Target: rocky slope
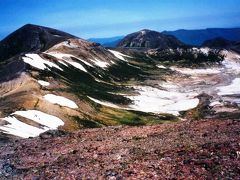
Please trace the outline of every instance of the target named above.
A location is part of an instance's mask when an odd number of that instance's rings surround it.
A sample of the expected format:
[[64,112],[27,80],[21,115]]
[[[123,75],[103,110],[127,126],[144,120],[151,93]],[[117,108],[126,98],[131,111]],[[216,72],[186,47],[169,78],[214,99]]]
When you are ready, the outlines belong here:
[[139,127],[113,127],[83,130],[72,134],[67,134],[60,132],[51,132],[43,134],[38,138],[26,140],[22,140],[0,147],[0,175],[1,179],[70,179],[186,179],[209,179],[213,178],[220,179],[239,179],[240,175],[240,144],[239,130],[240,126],[239,119],[233,120],[207,119],[209,120],[189,121],[184,121],[179,123]]
[[143,29],[143,30],[130,34],[126,36],[118,43],[117,47],[121,47],[140,48],[148,48],[153,49],[157,48],[162,49],[166,49],[170,48],[174,49],[185,46],[186,45],[173,36],[160,33],[159,32],[145,29]]

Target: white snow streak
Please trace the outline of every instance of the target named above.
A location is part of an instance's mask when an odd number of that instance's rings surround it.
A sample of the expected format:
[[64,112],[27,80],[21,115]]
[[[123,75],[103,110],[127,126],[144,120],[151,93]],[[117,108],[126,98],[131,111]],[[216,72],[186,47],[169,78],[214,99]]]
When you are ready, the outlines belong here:
[[215,102],[212,102],[208,105],[212,107],[217,106],[222,106],[223,104],[218,101],[213,101]]
[[64,97],[55,95],[53,94],[48,94],[44,96],[45,99],[50,102],[54,104],[59,104],[59,105],[71,108],[78,108],[77,104],[71,100],[68,99]]
[[132,57],[121,53],[117,51],[111,50],[107,50],[109,51],[116,57],[121,60],[126,61],[128,61],[123,57],[130,57],[130,58]]
[[50,69],[45,65],[51,66],[49,67],[54,67],[62,71],[62,69],[57,65],[52,62],[46,60],[41,57],[37,54],[25,54],[26,57],[22,57],[22,58],[24,62],[29,64],[34,67],[42,70],[46,69]]
[[56,49],[62,46],[64,46],[70,48],[79,48],[79,45],[76,44],[69,41],[64,41],[60,43],[53,46],[52,49]]
[[88,98],[97,103],[102,105],[114,108],[120,108],[120,107],[116,105],[109,102],[103,101],[98,100],[88,96]]
[[83,70],[81,71],[87,72],[87,70],[80,64],[76,62],[70,61],[65,60],[65,61],[78,69]]
[[157,67],[163,69],[167,69],[165,66],[161,65],[157,65]]
[[97,66],[102,67],[100,68],[105,68],[109,66],[109,63],[102,61],[96,59],[94,60],[91,59],[92,62]]
[[91,64],[73,55],[64,53],[54,52],[50,52],[46,53],[46,52],[44,53],[52,56],[58,59],[65,60],[63,61],[68,60],[71,58],[74,58],[78,60],[91,67],[93,67]]
[[38,80],[38,83],[43,86],[49,86],[50,84],[50,83],[42,80]]
[[184,68],[170,67],[170,69],[181,73],[183,74],[190,75],[199,75],[204,74],[202,75],[211,74],[217,74],[221,72],[220,69],[214,68],[202,69],[198,69]]

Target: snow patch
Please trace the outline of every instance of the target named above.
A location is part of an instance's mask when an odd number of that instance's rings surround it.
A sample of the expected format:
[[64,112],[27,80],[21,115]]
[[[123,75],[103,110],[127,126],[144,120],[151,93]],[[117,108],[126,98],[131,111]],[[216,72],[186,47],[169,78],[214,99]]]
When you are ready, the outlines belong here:
[[48,52],[46,53],[45,51],[45,54],[47,54],[54,57],[58,59],[65,60],[63,61],[68,60],[71,58],[74,58],[78,60],[91,67],[93,67],[91,64],[73,55],[64,53],[54,52]]
[[29,110],[25,111],[17,111],[11,114],[14,115],[18,115],[27,118],[36,122],[47,127],[49,129],[57,129],[58,126],[64,125],[64,122],[60,119],[59,118],[52,115],[47,114],[40,111],[34,110]]
[[97,66],[102,67],[100,68],[105,68],[109,66],[109,63],[102,61],[96,59],[94,60],[91,59],[92,62]]
[[67,65],[64,61],[59,61],[59,63],[63,64],[63,65],[68,67],[68,63]]
[[126,96],[130,99],[133,100],[134,103],[129,106],[129,107],[133,109],[138,110],[145,112],[162,113],[167,113],[175,115],[179,115],[179,111],[185,111],[194,108],[198,105],[199,101],[199,99],[194,97],[198,94],[194,93],[183,93],[171,91],[171,92],[150,87],[146,86],[138,86],[133,88],[140,94],[136,96]]
[[83,70],[81,71],[87,72],[87,70],[80,64],[76,62],[70,61],[65,60],[65,62],[69,63],[70,64],[78,69]]
[[60,43],[53,46],[52,49],[57,49],[63,46],[70,48],[79,48],[79,46],[77,44],[73,43],[70,41],[64,41]]
[[[0,130],[2,130],[2,132],[20,137],[25,138],[38,136],[39,134],[51,129],[57,129],[59,125],[60,126],[64,125],[64,122],[60,119],[52,115],[47,114],[40,111],[34,110],[30,110],[26,111],[17,111],[11,114],[11,116],[6,117],[1,119],[7,122],[8,124],[1,126],[0,125]],[[38,123],[43,126],[41,127],[35,127],[20,121],[15,117],[13,115],[18,115]]]
[[121,53],[117,51],[111,50],[107,50],[110,52],[116,57],[121,60],[126,61],[128,61],[123,57],[128,57],[132,58],[132,57]]
[[78,108],[77,104],[71,100],[68,99],[64,97],[55,95],[53,94],[48,94],[44,96],[45,99],[50,102],[54,104],[58,104],[62,106],[65,106],[71,108],[75,109],[73,108]]
[[49,86],[50,84],[50,83],[42,80],[38,80],[38,83],[43,86]]
[[163,69],[167,69],[165,66],[161,65],[157,65],[157,67]]
[[198,53],[204,53],[202,54],[208,55],[210,50],[211,49],[207,47],[199,48],[193,47],[192,50],[193,52]]
[[196,69],[186,68],[170,67],[171,70],[179,72],[183,74],[190,75],[199,75],[203,74],[201,75],[212,74],[216,74],[221,73],[221,70],[217,68],[213,68],[209,69],[211,68],[201,69]]
[[240,78],[235,78],[230,85],[219,87],[216,89],[220,91],[216,94],[221,95],[231,95],[240,94]]
[[120,107],[116,105],[109,102],[97,100],[97,99],[87,96],[87,97],[96,103],[106,106],[114,108],[120,108]]
[[239,63],[235,61],[229,60],[226,60],[222,61],[222,63],[228,71],[230,71],[237,74],[238,73],[240,73],[240,63]]
[[0,131],[1,129],[4,133],[9,134],[20,137],[25,138],[31,137],[35,137],[39,135],[39,134],[44,132],[48,130],[47,129],[43,129],[32,126],[27,124],[20,121],[14,117],[9,116],[1,119],[5,121],[10,124],[3,125],[5,126],[0,126]]
[[240,55],[232,51],[224,50],[223,51],[222,49],[221,54],[224,55],[224,61],[223,59],[222,64],[227,71],[235,74],[239,74],[240,72]]
[[160,85],[160,86],[169,90],[169,89],[172,90],[170,89],[174,90],[180,88],[176,83],[168,82],[162,82],[158,84]]
[[147,33],[145,32],[147,31],[143,30],[139,32],[141,32],[141,35],[145,35]]
[[213,101],[215,102],[212,102],[208,105],[212,107],[217,106],[222,106],[223,104],[218,101]]
[[62,71],[63,71],[60,67],[52,62],[46,60],[41,57],[37,54],[25,54],[26,57],[22,57],[23,61],[28,64],[29,64],[34,67],[42,70],[46,69],[50,69],[45,65],[48,65],[50,67],[54,67]]
[[200,48],[200,51],[205,54],[208,55],[210,50],[208,47],[204,47],[206,48]]

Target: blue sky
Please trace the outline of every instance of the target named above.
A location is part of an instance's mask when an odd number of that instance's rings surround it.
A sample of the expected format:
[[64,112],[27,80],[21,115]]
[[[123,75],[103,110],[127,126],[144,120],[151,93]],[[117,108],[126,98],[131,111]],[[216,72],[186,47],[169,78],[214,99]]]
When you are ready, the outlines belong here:
[[83,38],[98,37],[107,37],[123,35],[142,29],[151,29],[161,31],[165,30],[188,29],[198,29],[210,27],[240,27],[240,0],[0,0],[1,13],[0,18],[0,39],[25,24],[29,23],[56,28],[65,31]]

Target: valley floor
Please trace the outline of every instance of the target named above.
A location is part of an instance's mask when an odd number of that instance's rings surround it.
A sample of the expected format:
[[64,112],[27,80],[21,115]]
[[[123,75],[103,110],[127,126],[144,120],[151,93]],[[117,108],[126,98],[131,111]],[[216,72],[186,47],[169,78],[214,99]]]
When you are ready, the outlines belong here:
[[150,126],[136,127],[119,126],[115,127],[108,127],[97,129],[88,129],[69,134],[66,134],[60,131],[55,131],[51,133],[45,133],[36,138],[21,140],[0,147],[0,179],[7,179],[11,178],[34,179],[121,179],[171,179],[175,178],[180,179],[219,179],[240,179],[240,140],[239,131],[240,125],[239,120],[206,119],[195,121],[183,121],[171,124],[166,124]]

